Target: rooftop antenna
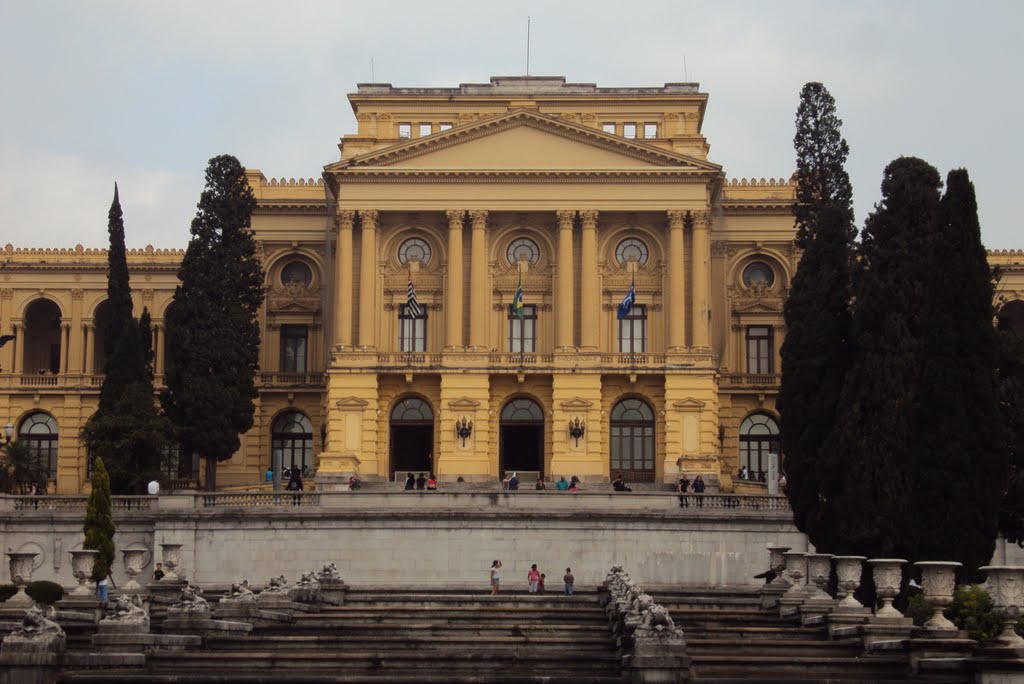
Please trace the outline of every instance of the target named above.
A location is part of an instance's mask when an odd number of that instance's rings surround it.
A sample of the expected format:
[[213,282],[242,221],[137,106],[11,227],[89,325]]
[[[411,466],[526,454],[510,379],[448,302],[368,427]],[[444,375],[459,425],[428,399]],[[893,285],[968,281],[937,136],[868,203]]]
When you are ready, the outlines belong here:
[[370,61],[371,71],[371,83],[375,83],[374,68],[374,61],[372,57],[371,57]]
[[683,55],[684,67],[684,80],[685,82],[689,82],[689,81],[686,58],[685,54]]
[[531,19],[528,15],[527,28],[527,37],[526,60],[526,75],[528,78],[530,71],[530,37]]

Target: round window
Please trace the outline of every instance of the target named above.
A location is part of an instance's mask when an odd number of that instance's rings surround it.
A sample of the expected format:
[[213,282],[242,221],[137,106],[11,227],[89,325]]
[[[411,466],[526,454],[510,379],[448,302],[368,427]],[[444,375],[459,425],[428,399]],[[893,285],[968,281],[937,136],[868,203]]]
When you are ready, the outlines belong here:
[[629,238],[619,243],[616,249],[616,260],[621,265],[625,265],[631,261],[635,261],[642,265],[646,263],[648,259],[648,250],[646,244],[642,241],[636,238]]
[[417,261],[423,265],[429,263],[431,256],[431,249],[429,244],[424,240],[417,237],[405,240],[400,246],[399,251],[399,259],[402,264],[406,264],[413,260]]
[[285,265],[281,272],[281,280],[282,284],[286,285],[294,282],[298,282],[306,286],[310,285],[312,281],[312,272],[310,268],[306,263],[299,261],[292,261]]
[[754,286],[769,287],[773,285],[775,277],[773,269],[765,263],[761,262],[752,262],[744,270],[742,276],[744,285],[749,288]]
[[520,259],[525,259],[528,263],[535,264],[539,259],[539,248],[533,240],[523,237],[512,241],[507,250],[507,257],[510,264],[514,265],[518,263]]

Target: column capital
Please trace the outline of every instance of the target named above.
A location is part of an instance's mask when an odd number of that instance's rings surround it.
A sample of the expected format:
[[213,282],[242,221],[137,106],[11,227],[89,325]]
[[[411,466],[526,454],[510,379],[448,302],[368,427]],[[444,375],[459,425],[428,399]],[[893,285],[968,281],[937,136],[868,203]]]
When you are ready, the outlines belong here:
[[585,228],[595,228],[599,217],[599,210],[581,210],[579,213],[582,225]]
[[486,210],[472,210],[468,211],[472,226],[473,230],[481,230],[486,228],[489,212]]
[[688,212],[692,217],[693,227],[696,229],[701,229],[705,230],[709,228],[711,223],[711,212],[707,210],[701,210],[699,211]]
[[338,229],[351,229],[355,219],[356,213],[354,210],[346,209],[339,209],[336,211],[335,222]]
[[360,209],[358,212],[360,218],[362,222],[362,227],[365,231],[368,228],[372,230],[377,228],[379,219],[379,211],[374,209]]
[[677,209],[672,209],[667,211],[667,215],[670,227],[673,229],[682,229],[687,212],[685,210]]
[[446,210],[446,215],[450,229],[455,228],[462,228],[466,211],[464,210]]
[[556,213],[557,218],[560,228],[565,229],[571,229],[576,214],[576,210],[557,210]]

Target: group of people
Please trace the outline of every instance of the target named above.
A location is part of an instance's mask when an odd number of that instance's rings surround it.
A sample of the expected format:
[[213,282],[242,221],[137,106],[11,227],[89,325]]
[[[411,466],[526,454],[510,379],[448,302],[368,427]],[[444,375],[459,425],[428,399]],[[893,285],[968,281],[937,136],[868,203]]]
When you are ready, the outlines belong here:
[[[285,470],[283,474],[283,480],[287,481],[286,489],[290,491],[303,491],[303,477],[310,477],[310,471],[307,465],[300,467],[293,463],[290,467]],[[265,481],[271,484],[274,480],[274,472],[272,468],[268,466],[265,475]]]
[[[545,586],[546,574],[539,571],[537,564],[532,564],[527,574],[528,594],[545,594]],[[497,595],[500,589],[502,564],[500,560],[494,560],[490,569],[490,577],[491,595]],[[563,579],[563,591],[565,596],[572,596],[575,579],[570,567],[567,567]]]
[[437,482],[435,474],[431,472],[428,478],[423,471],[419,473],[418,477],[414,476],[413,472],[408,472],[405,482],[405,491],[421,490],[432,491],[437,491]]
[[[676,491],[679,497],[680,507],[689,507],[689,498],[688,493],[692,487],[693,494],[702,495],[705,491],[706,487],[705,483],[701,475],[697,474],[692,482],[683,473],[677,482]],[[695,496],[696,507],[703,507],[703,500],[702,496]]]
[[755,481],[765,483],[766,481],[766,474],[764,471],[760,471],[756,474],[756,478],[749,470],[747,466],[743,466],[737,471],[736,480]]

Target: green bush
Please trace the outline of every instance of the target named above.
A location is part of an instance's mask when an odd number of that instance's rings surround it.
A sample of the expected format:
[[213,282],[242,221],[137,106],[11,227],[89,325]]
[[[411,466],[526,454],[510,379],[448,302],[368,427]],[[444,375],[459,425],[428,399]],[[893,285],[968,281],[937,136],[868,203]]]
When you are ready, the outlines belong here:
[[54,582],[42,580],[30,582],[26,587],[26,592],[28,596],[37,602],[50,605],[62,599],[64,595],[64,590],[62,586]]
[[945,611],[946,617],[956,624],[958,628],[967,631],[969,637],[980,642],[990,641],[1002,632],[1002,625],[1001,620],[993,614],[994,604],[988,592],[978,585],[962,585],[955,589],[953,602]]
[[17,591],[17,587],[12,584],[2,584],[0,587],[0,601],[5,602],[14,595]]
[[914,625],[921,626],[932,616],[933,612],[923,593],[919,590],[915,590],[911,589],[911,594],[908,600],[907,608],[904,612],[905,616],[913,619]]

